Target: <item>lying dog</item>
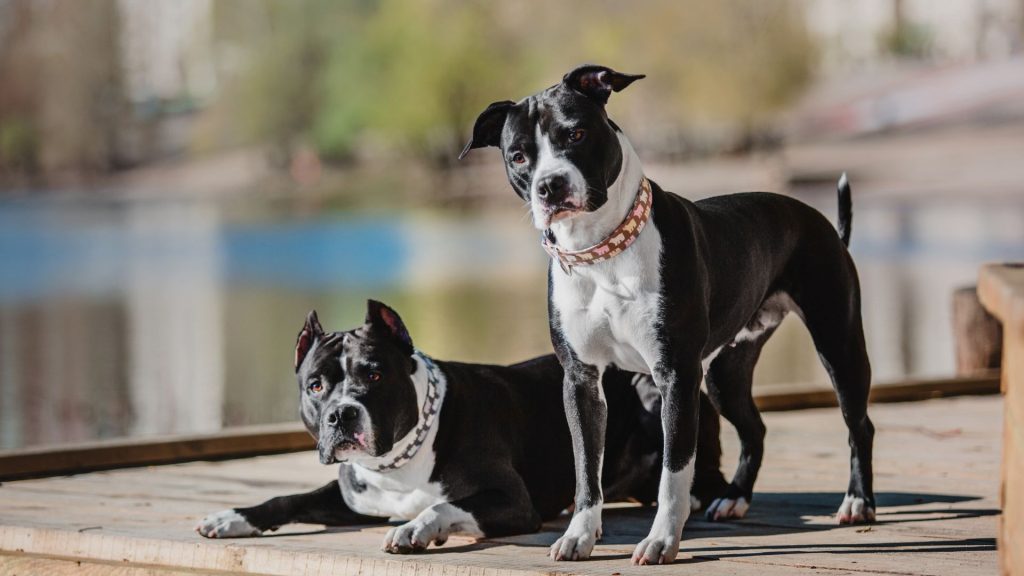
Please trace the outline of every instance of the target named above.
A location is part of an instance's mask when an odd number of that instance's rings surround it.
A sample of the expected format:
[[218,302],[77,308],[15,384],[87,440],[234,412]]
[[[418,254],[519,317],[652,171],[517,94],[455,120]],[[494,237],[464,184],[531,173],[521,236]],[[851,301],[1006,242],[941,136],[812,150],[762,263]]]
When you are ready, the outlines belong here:
[[[414,348],[407,329],[394,309],[370,300],[365,324],[350,331],[325,333],[312,311],[299,335],[294,355],[304,425],[317,442],[321,464],[340,463],[338,479],[313,492],[274,498],[257,506],[220,511],[202,519],[195,530],[209,538],[254,536],[295,521],[335,526],[378,523],[394,518],[408,521],[388,531],[382,549],[395,553],[418,552],[433,542],[440,545],[453,533],[487,537],[533,532],[572,505],[574,488],[571,441],[562,402],[562,369],[553,354],[508,367],[435,361]],[[662,445],[657,395],[647,377],[609,370],[602,379],[603,393],[612,400],[606,437],[605,488],[610,497],[652,503],[656,497]],[[709,498],[723,492],[727,485],[719,470],[718,417],[705,396],[697,493]]]
[[552,259],[549,274],[549,319],[555,351],[565,371],[564,397],[573,440],[577,479],[574,516],[564,536],[550,548],[553,559],[588,558],[601,531],[603,428],[614,401],[602,393],[599,381],[609,367],[651,375],[663,398],[664,456],[656,516],[650,534],[636,547],[632,561],[639,564],[671,562],[676,556],[689,505],[698,427],[698,392],[703,378],[714,403],[737,430],[741,441],[740,462],[726,497],[711,504],[707,512],[711,519],[743,517],[751,500],[754,482],[762,459],[765,428],[751,395],[751,375],[762,346],[788,311],[795,311],[807,326],[834,385],[849,434],[851,469],[849,485],[838,513],[839,523],[870,521],[874,516],[871,459],[873,427],[866,413],[871,371],[863,335],[857,272],[847,249],[851,215],[848,184],[840,181],[839,235],[823,215],[795,199],[769,193],[747,193],[710,198],[694,203],[664,190],[645,177],[637,153],[604,109],[609,96],[644,76],[623,74],[602,66],[582,66],[566,74],[559,84],[517,102],[495,102],[479,115],[463,156],[475,147],[496,146],[501,149],[509,181],[516,193],[530,204],[534,222]]

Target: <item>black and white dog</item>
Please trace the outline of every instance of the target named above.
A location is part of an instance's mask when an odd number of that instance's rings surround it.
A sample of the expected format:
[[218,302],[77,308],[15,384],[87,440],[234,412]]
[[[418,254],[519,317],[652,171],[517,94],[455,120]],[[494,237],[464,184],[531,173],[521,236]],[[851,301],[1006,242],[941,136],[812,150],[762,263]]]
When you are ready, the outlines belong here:
[[[277,497],[256,506],[226,510],[206,516],[195,528],[201,535],[212,538],[255,536],[291,522],[314,523],[334,526],[379,523],[392,518],[408,521],[388,531],[382,549],[392,553],[420,552],[432,542],[440,545],[453,533],[488,537],[533,532],[573,504],[572,442],[561,405],[563,372],[554,354],[507,367],[435,361],[416,349],[398,313],[383,304],[370,300],[365,323],[350,331],[325,333],[312,311],[296,341],[295,359],[302,421],[316,440],[322,464],[341,463],[337,480],[309,493]],[[608,417],[603,486],[609,497],[651,503],[656,500],[662,445],[657,393],[647,376],[609,370],[602,380],[602,393],[613,402]],[[702,395],[701,448],[698,459],[697,496],[708,498],[723,493],[727,485],[719,470],[718,420],[710,401]]]
[[765,428],[751,396],[752,371],[763,345],[788,311],[795,311],[806,325],[834,385],[849,434],[852,453],[849,487],[837,514],[840,523],[871,521],[874,516],[871,459],[873,427],[866,413],[871,374],[863,335],[858,277],[847,248],[851,215],[848,184],[840,182],[839,234],[820,213],[793,198],[767,193],[744,193],[710,198],[694,203],[664,190],[645,178],[637,153],[604,109],[609,97],[642,77],[587,64],[566,74],[560,83],[523,100],[495,102],[479,115],[463,155],[478,147],[499,146],[510,182],[516,193],[530,204],[534,221],[553,260],[549,270],[549,311],[551,336],[565,375],[563,396],[573,442],[577,480],[574,515],[565,535],[550,548],[552,559],[587,559],[601,534],[602,460],[606,450],[604,430],[613,402],[598,382],[609,367],[652,375],[663,401],[664,455],[656,515],[650,534],[634,549],[634,564],[673,562],[688,513],[698,427],[698,396],[702,378],[721,413],[736,427],[741,441],[740,462],[726,497],[712,503],[707,512],[710,519],[742,517],[747,510],[762,457]]

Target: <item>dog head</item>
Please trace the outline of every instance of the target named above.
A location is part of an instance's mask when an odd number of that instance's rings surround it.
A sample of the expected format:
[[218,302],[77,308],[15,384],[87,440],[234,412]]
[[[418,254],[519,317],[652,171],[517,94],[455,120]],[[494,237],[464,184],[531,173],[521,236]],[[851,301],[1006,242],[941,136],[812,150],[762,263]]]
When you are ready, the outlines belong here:
[[411,339],[401,319],[395,311],[382,303],[369,300],[365,324],[349,331],[325,333],[321,327],[315,311],[310,312],[297,340],[295,352],[295,367],[299,389],[301,417],[308,431],[316,440],[322,464],[381,456],[390,451],[396,442],[413,430],[418,420],[419,408],[413,377],[418,368]]
[[608,117],[604,108],[611,93],[620,91],[644,75],[622,74],[604,66],[586,65],[577,68],[565,75],[560,83],[518,102],[504,101],[491,104],[477,117],[472,136],[459,158],[464,157],[471,149],[494,145],[501,148],[509,181],[518,195],[530,203],[535,227],[545,229],[555,222],[598,209],[608,201],[608,190],[619,174],[622,162],[622,152],[618,136],[619,129]]

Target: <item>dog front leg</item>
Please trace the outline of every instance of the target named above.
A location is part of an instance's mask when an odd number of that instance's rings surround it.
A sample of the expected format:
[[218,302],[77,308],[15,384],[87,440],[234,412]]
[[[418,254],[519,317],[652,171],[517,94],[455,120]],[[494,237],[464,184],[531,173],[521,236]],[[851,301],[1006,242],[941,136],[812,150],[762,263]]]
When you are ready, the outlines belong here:
[[385,537],[382,548],[387,552],[399,554],[421,552],[432,542],[438,546],[443,545],[452,534],[491,538],[538,531],[542,519],[533,507],[528,490],[512,469],[504,470],[496,467],[496,476],[506,475],[517,480],[507,481],[505,485],[484,489],[470,496],[450,502],[440,503],[427,508],[411,521],[391,529]]
[[336,479],[320,488],[306,493],[275,497],[253,507],[228,509],[208,515],[197,524],[196,531],[207,538],[226,538],[259,536],[264,532],[291,523],[307,523],[334,526],[378,523],[383,519],[359,514],[350,509],[344,501]]
[[683,527],[690,513],[690,494],[694,476],[694,466],[697,438],[700,380],[702,372],[699,361],[686,363],[676,368],[659,367],[654,370],[655,382],[662,394],[662,422],[664,434],[663,466],[659,486],[657,511],[649,536],[638,544],[632,556],[632,563],[640,565],[673,563],[678,553]]
[[598,368],[576,360],[566,367],[563,388],[563,400],[573,445],[576,481],[575,510],[566,532],[549,548],[549,555],[554,560],[579,560],[588,558],[601,534],[601,509],[603,502],[601,479],[607,418],[607,407],[601,383],[601,372]]

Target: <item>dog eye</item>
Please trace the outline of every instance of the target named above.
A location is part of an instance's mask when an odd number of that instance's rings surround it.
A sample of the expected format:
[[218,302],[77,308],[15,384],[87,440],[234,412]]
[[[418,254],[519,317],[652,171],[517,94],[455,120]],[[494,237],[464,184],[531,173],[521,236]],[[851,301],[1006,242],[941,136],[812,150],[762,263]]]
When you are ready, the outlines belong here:
[[513,153],[511,157],[511,162],[518,164],[522,164],[526,162],[526,157],[522,152],[516,151],[518,152]]
[[577,143],[581,142],[584,138],[586,134],[585,130],[581,129],[577,129],[571,132],[569,136],[569,140],[573,143]]
[[308,390],[314,393],[318,393],[322,391],[324,387],[322,381],[318,378],[310,381],[308,385]]
[[367,377],[370,382],[377,382],[381,380],[382,376],[380,372],[375,370],[371,370],[368,374]]

